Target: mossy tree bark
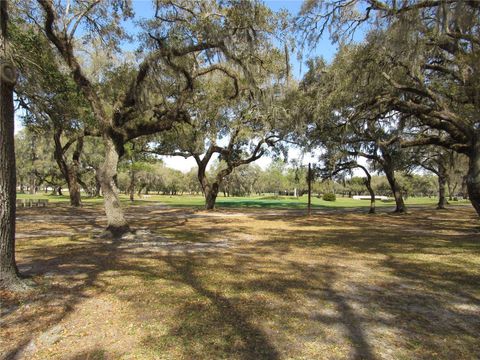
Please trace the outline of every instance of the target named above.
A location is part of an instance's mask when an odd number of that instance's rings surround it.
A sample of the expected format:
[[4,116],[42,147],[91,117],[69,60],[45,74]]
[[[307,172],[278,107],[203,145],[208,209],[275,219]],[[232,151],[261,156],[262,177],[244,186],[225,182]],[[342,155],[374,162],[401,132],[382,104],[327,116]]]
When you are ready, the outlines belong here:
[[395,200],[396,206],[395,213],[404,213],[406,212],[406,208],[403,197],[401,189],[395,177],[395,173],[392,167],[387,165],[388,166],[384,166],[384,171],[393,194]]
[[[62,130],[57,130],[54,135],[54,142],[55,146],[54,157],[66,181],[69,190],[70,206],[77,207],[81,206],[81,200],[80,185],[78,179],[79,176],[80,158],[83,148],[83,137],[68,141],[65,145],[62,145],[61,138]],[[76,142],[76,146],[72,156],[72,161],[69,165],[65,155],[66,152],[74,142]]]
[[480,140],[476,139],[468,155],[469,157],[469,168],[466,180],[469,198],[478,215],[480,216]]
[[[16,206],[16,175],[14,145],[14,115],[13,92],[14,82],[5,81],[3,71],[9,71],[5,69],[5,63],[3,63],[0,84],[0,188],[0,284],[5,287],[10,288],[15,287],[21,282],[15,259],[15,228]],[[11,72],[14,67],[10,67]]]
[[358,164],[356,165],[363,170],[366,175],[366,177],[364,181],[364,183],[370,195],[370,206],[369,213],[373,215],[376,211],[375,206],[376,205],[375,201],[375,193],[371,185],[371,175],[367,169],[363,166]]
[[447,178],[446,171],[443,167],[439,167],[438,174],[437,174],[439,190],[439,198],[437,206],[437,209],[442,210],[440,209],[445,209],[447,204],[446,191]]
[[130,228],[125,218],[124,213],[121,207],[118,193],[119,193],[116,183],[117,169],[119,157],[114,141],[108,135],[104,135],[103,140],[105,148],[105,158],[103,163],[99,169],[99,178],[104,201],[105,212],[107,217],[107,231],[111,233],[114,237],[118,237],[130,231]]
[[215,182],[205,188],[205,197],[206,201],[205,208],[208,210],[213,210],[215,207],[216,199],[218,195],[219,189],[219,184]]
[[0,27],[1,31],[0,42],[0,285],[11,290],[20,290],[26,287],[20,278],[15,258],[15,230],[16,208],[16,174],[14,140],[14,111],[13,92],[16,81],[16,70],[7,60],[7,29],[8,13],[6,1],[0,1]]

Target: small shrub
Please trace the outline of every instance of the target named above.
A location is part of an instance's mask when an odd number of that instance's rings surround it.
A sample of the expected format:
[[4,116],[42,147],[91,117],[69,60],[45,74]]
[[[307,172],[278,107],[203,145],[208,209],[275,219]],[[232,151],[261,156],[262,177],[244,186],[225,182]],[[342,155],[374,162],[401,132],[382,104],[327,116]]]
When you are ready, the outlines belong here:
[[336,201],[336,195],[333,193],[324,193],[322,199],[325,201]]

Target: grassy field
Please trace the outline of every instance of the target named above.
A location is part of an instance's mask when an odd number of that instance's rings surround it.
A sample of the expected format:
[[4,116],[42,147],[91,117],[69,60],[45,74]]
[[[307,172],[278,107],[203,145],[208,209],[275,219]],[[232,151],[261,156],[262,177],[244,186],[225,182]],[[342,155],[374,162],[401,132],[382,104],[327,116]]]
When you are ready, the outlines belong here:
[[[284,209],[304,209],[307,205],[307,196],[297,198],[291,197],[258,196],[250,197],[228,197],[218,196],[216,206],[218,208],[261,208]],[[203,196],[180,195],[176,196],[160,195],[149,195],[148,197],[136,198],[134,204],[151,203],[160,203],[176,207],[190,207],[201,208],[205,205]],[[325,201],[316,197],[312,197],[312,206],[315,208],[346,208],[369,207],[371,203],[367,200],[354,200],[350,198],[344,198],[339,196],[335,202]],[[47,199],[52,202],[69,202],[68,195],[60,196],[41,193],[33,195],[23,194],[16,195],[20,199]],[[421,197],[411,197],[406,199],[407,206],[435,206],[438,200],[435,198]],[[102,198],[93,198],[83,197],[83,203],[91,204],[102,203]],[[376,207],[394,206],[394,201],[376,201]],[[461,205],[470,204],[470,202],[465,200],[459,201],[452,201],[450,205]],[[130,203],[129,198],[123,194],[120,196],[123,203]]]
[[[33,292],[23,295],[1,292],[0,358],[31,359],[474,359],[480,358],[480,250],[478,217],[470,207],[455,207],[447,211],[412,209],[409,215],[400,216],[385,213],[373,215],[351,212],[318,214],[311,217],[295,216],[289,211],[239,208],[208,212],[181,208],[167,208],[146,203],[126,207],[127,216],[133,227],[140,230],[134,237],[113,242],[94,237],[106,226],[101,207],[88,205],[78,210],[66,206],[19,209],[17,225],[18,260],[21,271],[38,283]],[[194,199],[182,198],[191,206]]]

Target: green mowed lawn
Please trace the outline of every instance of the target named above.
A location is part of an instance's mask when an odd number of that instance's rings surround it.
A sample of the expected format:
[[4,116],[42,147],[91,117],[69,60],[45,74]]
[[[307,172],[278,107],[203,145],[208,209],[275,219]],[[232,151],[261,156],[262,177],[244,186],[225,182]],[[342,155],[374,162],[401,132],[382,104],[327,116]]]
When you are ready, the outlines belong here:
[[[216,204],[216,208],[261,208],[284,209],[305,209],[307,205],[307,195],[297,198],[293,197],[277,196],[228,197],[218,196]],[[169,196],[171,195],[147,195],[140,198],[136,196],[133,204],[154,203],[160,203],[175,207],[196,207],[200,208],[204,206],[204,200],[203,196],[182,195]],[[369,207],[371,203],[367,200],[355,200],[350,198],[338,196],[336,201],[325,201],[316,197],[312,197],[312,206],[315,208],[346,208]],[[34,195],[28,194],[17,194],[17,199],[47,199],[51,202],[69,202],[68,194],[61,196],[42,193],[38,193]],[[410,197],[405,200],[407,206],[435,206],[438,200],[434,197],[430,198],[426,197]],[[100,197],[95,198],[83,197],[82,202],[90,204],[99,204],[104,200]],[[376,207],[395,206],[393,199],[389,201],[376,201]],[[471,203],[467,200],[462,200],[458,201],[451,201],[450,205],[466,205]],[[120,197],[122,202],[126,204],[131,203],[127,195],[121,194]]]

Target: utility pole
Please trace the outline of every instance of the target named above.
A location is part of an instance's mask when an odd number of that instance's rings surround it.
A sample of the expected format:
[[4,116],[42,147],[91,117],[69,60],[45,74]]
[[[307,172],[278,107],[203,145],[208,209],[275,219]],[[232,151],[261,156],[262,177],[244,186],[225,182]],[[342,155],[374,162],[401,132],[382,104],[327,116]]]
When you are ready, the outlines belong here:
[[309,162],[308,167],[308,173],[307,177],[308,189],[308,216],[312,215],[311,214],[311,182],[312,178],[311,169],[311,165]]

